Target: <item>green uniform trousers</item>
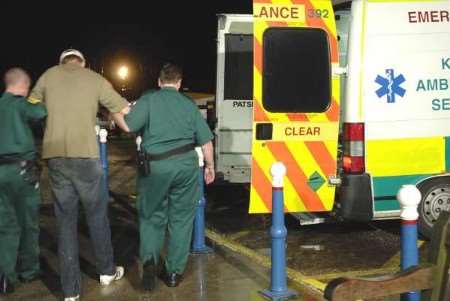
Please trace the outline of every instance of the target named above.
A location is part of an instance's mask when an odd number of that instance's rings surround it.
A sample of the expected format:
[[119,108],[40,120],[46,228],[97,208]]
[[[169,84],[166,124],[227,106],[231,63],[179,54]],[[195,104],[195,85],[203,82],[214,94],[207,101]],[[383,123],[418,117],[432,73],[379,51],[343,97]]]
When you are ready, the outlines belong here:
[[137,206],[139,215],[140,237],[140,258],[143,263],[153,258],[158,264],[161,250],[164,244],[166,228],[169,234],[167,255],[165,265],[168,272],[173,273],[183,273],[189,254],[195,211],[200,195],[198,176],[198,158],[194,150],[184,154],[175,156],[165,160],[151,162],[151,174],[147,176],[139,176],[137,185],[138,195],[138,202]]
[[39,258],[39,217],[40,195],[39,188],[25,181],[18,164],[8,164],[4,165],[0,165],[0,273],[6,276],[9,281],[13,283],[17,281],[16,265],[19,261],[18,270],[19,274],[25,279],[31,278],[40,271]]

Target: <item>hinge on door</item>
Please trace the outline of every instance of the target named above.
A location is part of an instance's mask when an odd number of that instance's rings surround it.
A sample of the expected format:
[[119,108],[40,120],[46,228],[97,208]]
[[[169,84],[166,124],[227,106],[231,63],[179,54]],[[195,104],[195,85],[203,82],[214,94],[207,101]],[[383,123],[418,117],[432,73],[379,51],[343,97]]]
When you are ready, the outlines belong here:
[[334,76],[335,75],[346,75],[347,73],[347,67],[333,66],[332,71]]
[[341,178],[340,178],[336,176],[333,175],[328,177],[328,183],[331,185],[337,186],[341,184],[342,183]]

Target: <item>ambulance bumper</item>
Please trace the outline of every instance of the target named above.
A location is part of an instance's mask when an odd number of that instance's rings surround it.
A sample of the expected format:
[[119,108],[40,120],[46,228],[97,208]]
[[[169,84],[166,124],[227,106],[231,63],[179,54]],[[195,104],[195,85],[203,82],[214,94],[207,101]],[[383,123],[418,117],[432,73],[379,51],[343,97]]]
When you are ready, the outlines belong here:
[[338,197],[337,214],[342,218],[346,220],[367,222],[373,219],[373,201],[371,183],[371,179],[369,174],[363,173],[365,174],[346,174],[342,175],[342,182],[338,189]]

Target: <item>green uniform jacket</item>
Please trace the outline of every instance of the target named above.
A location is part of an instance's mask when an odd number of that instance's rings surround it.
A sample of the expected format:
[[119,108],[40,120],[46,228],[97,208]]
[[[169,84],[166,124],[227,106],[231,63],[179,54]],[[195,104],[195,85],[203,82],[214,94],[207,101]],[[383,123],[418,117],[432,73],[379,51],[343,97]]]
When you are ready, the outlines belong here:
[[33,159],[36,150],[32,133],[29,124],[30,121],[37,120],[44,118],[47,114],[45,107],[40,103],[33,103],[21,96],[16,96],[6,92],[0,99],[0,155],[15,154],[19,155],[24,159]]
[[188,97],[180,93],[174,88],[166,87],[154,92],[143,95],[125,118],[127,124],[132,132],[143,130],[143,137],[142,147],[146,152],[154,154],[162,153],[190,143],[193,143],[200,146],[205,144],[213,139],[213,135],[195,103]]

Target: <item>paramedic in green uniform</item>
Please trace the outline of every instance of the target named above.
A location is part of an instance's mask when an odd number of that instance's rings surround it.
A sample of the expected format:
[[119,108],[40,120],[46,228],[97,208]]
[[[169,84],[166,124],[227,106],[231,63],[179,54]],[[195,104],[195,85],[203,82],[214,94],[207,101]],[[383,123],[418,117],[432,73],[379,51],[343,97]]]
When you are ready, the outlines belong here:
[[[0,295],[11,293],[14,289],[14,284],[18,278],[17,271],[22,281],[30,281],[38,277],[40,272],[39,257],[39,211],[40,201],[39,178],[37,174],[36,157],[36,151],[31,130],[28,122],[44,118],[47,114],[45,107],[40,103],[26,98],[30,85],[30,79],[27,73],[19,68],[12,68],[6,72],[4,79],[6,90],[0,100],[0,234]],[[16,268],[18,253],[20,265]]]
[[189,98],[178,92],[181,85],[182,75],[180,68],[171,64],[165,64],[160,72],[158,83],[161,90],[143,95],[125,118],[130,131],[143,131],[142,147],[149,159],[150,173],[146,176],[140,170],[137,184],[140,233],[140,257],[144,270],[142,282],[144,289],[148,291],[154,289],[156,269],[160,259],[160,253],[164,243],[166,228],[169,232],[168,251],[167,257],[164,263],[163,272],[159,275],[168,287],[177,286],[182,280],[182,274],[185,268],[189,253],[195,211],[200,195],[198,177],[199,167],[198,158],[193,146],[201,146],[205,159],[205,182],[208,184],[214,181],[214,168],[212,139],[213,135],[194,102]]

